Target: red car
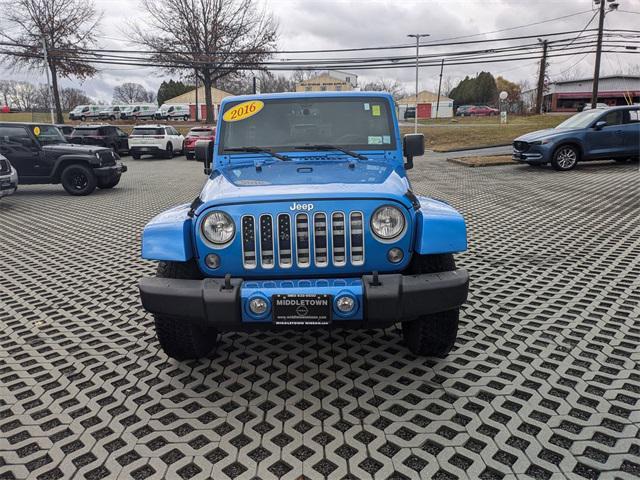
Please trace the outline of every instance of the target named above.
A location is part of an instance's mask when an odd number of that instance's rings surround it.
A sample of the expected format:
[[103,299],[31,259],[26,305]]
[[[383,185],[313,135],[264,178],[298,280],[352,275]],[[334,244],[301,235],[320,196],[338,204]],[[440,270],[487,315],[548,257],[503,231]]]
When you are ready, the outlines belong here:
[[464,115],[473,116],[494,116],[499,114],[499,110],[488,106],[473,106],[466,111]]
[[193,127],[188,133],[184,141],[184,152],[187,159],[191,160],[195,158],[195,150],[196,142],[202,140],[208,140],[215,141],[216,128],[209,126],[200,126],[198,127]]

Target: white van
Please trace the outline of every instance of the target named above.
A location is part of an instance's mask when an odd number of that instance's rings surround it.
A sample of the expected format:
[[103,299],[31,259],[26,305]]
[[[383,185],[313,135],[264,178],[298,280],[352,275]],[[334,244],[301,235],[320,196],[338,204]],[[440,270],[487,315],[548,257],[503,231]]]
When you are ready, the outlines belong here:
[[106,120],[114,120],[119,119],[123,110],[129,106],[127,105],[111,105],[103,108],[99,113],[99,118]]
[[190,118],[190,108],[188,104],[164,104],[156,111],[155,116],[156,119],[175,120],[181,120],[188,121]]
[[69,114],[70,120],[79,120],[84,121],[91,118],[99,118],[100,111],[105,108],[103,105],[79,105],[74,108]]
[[121,113],[120,118],[124,120],[131,119],[148,119],[153,118],[157,108],[154,104],[140,104],[138,105],[130,105],[125,108]]

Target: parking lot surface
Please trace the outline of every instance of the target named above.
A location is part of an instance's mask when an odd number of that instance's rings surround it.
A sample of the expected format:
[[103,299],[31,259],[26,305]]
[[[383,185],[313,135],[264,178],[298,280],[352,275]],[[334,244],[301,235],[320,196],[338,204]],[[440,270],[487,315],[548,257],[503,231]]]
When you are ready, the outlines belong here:
[[200,165],[183,159],[133,161],[125,157],[129,170],[117,188],[84,197],[68,197],[59,185],[27,186],[0,202],[0,478],[136,478],[263,478],[391,478],[395,479],[640,478],[640,177],[637,164],[592,163],[566,173],[517,165],[473,170],[439,160],[418,159],[411,175],[415,191],[451,202],[468,221],[470,250],[456,260],[472,277],[470,298],[463,310],[459,338],[454,351],[444,360],[414,357],[404,348],[399,330],[226,334],[209,360],[181,363],[168,359],[158,347],[151,317],[141,309],[136,286],[139,277],[152,274],[156,265],[139,259],[141,229],[151,217],[172,205],[192,201],[205,179]]

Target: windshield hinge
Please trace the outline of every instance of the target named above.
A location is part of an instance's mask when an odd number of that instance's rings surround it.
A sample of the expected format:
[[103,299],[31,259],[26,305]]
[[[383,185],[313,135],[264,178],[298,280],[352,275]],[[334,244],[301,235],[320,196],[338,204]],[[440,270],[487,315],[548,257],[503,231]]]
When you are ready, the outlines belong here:
[[204,203],[201,199],[199,195],[193,200],[193,201],[190,206],[190,211],[189,209],[188,215],[191,219],[194,216],[195,212],[199,206],[200,206]]
[[420,210],[421,206],[420,202],[416,195],[409,189],[405,194],[405,195],[412,204],[412,205],[415,211]]

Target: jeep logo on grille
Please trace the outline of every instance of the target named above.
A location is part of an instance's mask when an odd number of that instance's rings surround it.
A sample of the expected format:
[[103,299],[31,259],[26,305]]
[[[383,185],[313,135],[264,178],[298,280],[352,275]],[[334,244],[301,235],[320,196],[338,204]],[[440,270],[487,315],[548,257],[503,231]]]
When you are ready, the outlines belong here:
[[311,211],[314,209],[314,205],[311,203],[300,203],[294,202],[290,207],[291,212],[292,211]]

